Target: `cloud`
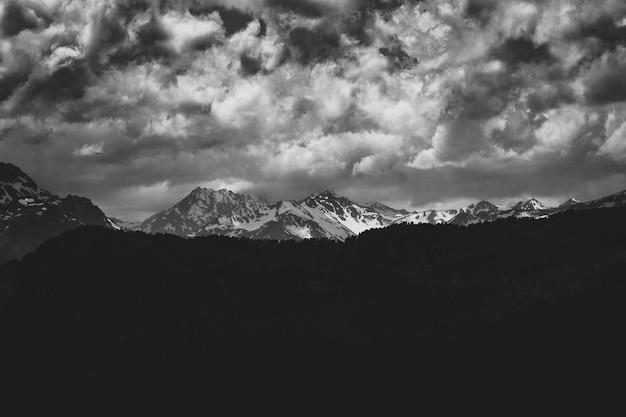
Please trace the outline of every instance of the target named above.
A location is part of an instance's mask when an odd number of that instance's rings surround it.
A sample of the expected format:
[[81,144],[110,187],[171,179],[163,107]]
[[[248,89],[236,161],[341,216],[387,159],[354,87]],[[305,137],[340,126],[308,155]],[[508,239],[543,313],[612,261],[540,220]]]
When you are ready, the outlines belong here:
[[75,150],[73,153],[74,156],[79,157],[87,157],[102,154],[104,143],[100,143],[98,144],[94,144],[84,145],[80,148]]
[[626,100],[626,50],[622,50],[621,53],[614,55],[607,55],[601,61],[594,64],[585,81],[585,98],[591,104],[609,104]]
[[[594,197],[623,187],[619,181],[626,180],[625,136],[626,60],[626,3],[612,0],[499,1],[491,0],[204,0],[162,1],[10,0],[0,5],[0,156],[19,165],[54,191],[89,195],[121,217],[160,210],[200,184],[235,184],[273,199],[299,197],[329,187],[358,199],[400,201],[420,207],[482,198],[513,199],[521,195]],[[149,203],[123,203],[122,199],[139,190]]]
[[43,20],[37,15],[36,11],[15,0],[8,0],[1,9],[0,16],[0,28],[5,36],[12,37],[17,35],[24,30],[32,30],[38,28],[44,24]]

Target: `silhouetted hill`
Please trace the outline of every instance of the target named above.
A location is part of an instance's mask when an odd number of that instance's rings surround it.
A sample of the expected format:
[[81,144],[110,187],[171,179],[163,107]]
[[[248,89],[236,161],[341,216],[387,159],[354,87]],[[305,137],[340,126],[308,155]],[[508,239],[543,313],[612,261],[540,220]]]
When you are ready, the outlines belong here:
[[[213,236],[193,239],[84,227],[45,242],[37,251],[0,268],[0,326],[6,358],[21,366],[21,375],[39,376],[42,364],[60,367],[55,375],[79,381],[108,381],[130,373],[135,363],[145,364],[134,377],[153,375],[149,364],[179,369],[183,378],[198,377],[198,369],[228,372],[233,363],[249,363],[244,359],[224,359],[246,348],[259,352],[262,346],[290,352],[329,352],[341,346],[381,346],[385,354],[368,359],[372,367],[384,358],[404,367],[414,362],[435,364],[429,371],[452,376],[463,370],[494,376],[544,380],[547,376],[577,381],[589,378],[607,378],[623,369],[622,351],[626,346],[622,330],[626,320],[626,238],[626,209],[568,211],[541,221],[510,219],[467,227],[448,225],[395,226],[365,233],[342,244],[326,240],[298,242],[259,241]],[[337,352],[325,365],[346,359]],[[185,366],[173,366],[183,359]]]

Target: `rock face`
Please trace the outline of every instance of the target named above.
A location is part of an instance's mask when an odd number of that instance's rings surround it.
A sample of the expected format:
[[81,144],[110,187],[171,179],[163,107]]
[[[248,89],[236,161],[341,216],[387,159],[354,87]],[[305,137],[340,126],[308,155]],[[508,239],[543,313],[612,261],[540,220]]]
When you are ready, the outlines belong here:
[[227,190],[218,191],[201,188],[196,188],[189,195],[169,209],[154,215],[140,224],[139,229],[148,233],[168,233],[183,236],[189,236],[219,234],[235,236],[239,235],[241,231],[240,225],[249,223],[260,216],[260,209],[266,206],[266,202],[246,194],[237,194]]
[[300,201],[282,201],[270,204],[248,194],[239,194],[226,190],[212,190],[197,188],[189,195],[169,209],[156,214],[145,221],[139,226],[139,230],[149,233],[170,233],[187,237],[218,234],[236,237],[245,237],[257,239],[296,239],[324,238],[342,240],[373,228],[385,227],[407,212],[400,210],[396,210],[378,203],[368,204],[359,204],[329,191],[312,195]]
[[462,225],[467,225],[480,223],[490,221],[494,221],[502,215],[501,210],[499,207],[487,201],[481,201],[460,210],[460,213],[455,218],[450,221],[451,224]]
[[0,264],[15,258],[19,258],[33,250],[46,240],[58,235],[67,230],[84,225],[97,225],[109,228],[117,228],[98,207],[94,205],[89,199],[72,195],[62,198],[50,192],[40,188],[33,180],[16,166],[5,163],[0,163]]

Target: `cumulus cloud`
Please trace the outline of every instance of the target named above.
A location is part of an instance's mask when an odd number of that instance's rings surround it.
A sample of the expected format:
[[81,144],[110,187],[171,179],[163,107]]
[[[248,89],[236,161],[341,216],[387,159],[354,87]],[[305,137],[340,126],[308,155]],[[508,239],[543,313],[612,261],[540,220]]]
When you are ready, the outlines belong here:
[[[138,217],[165,207],[199,184],[228,186],[262,194],[269,199],[290,199],[329,187],[358,200],[398,202],[415,207],[439,206],[483,198],[505,201],[528,195],[556,199],[572,194],[583,199],[626,188],[626,3],[614,0],[497,1],[487,0],[206,0],[162,1],[10,0],[0,4],[0,156],[19,165],[51,190],[87,195],[119,217]],[[124,197],[139,192],[146,203],[122,203]]]
[[74,156],[79,157],[86,157],[101,154],[103,149],[103,143],[99,143],[101,144],[96,144],[84,145],[80,148],[75,150],[73,153]]

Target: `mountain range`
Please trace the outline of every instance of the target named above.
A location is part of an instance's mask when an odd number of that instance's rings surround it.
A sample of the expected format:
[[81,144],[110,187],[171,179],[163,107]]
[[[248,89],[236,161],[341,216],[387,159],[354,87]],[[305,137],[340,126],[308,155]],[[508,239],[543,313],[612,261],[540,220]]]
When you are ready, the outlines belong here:
[[287,240],[328,239],[342,241],[368,230],[403,224],[449,224],[465,226],[507,218],[545,218],[561,211],[598,208],[626,207],[626,191],[584,203],[572,198],[557,207],[547,207],[535,198],[519,202],[511,207],[501,207],[484,200],[460,209],[415,211],[398,210],[380,203],[358,203],[330,191],[310,195],[304,199],[269,203],[253,195],[225,190],[213,190],[199,187],[169,209],[157,213],[140,223],[131,223],[108,217],[87,198],[70,195],[63,198],[41,188],[19,168],[7,163],[0,163],[0,264],[14,258],[18,258],[33,250],[46,240],[67,230],[85,225],[94,225],[117,230],[136,230],[151,234],[164,233],[187,237],[218,235],[255,239]]
[[324,238],[342,241],[365,231],[400,224],[449,224],[465,226],[507,218],[526,218],[541,219],[566,210],[617,207],[626,207],[626,191],[585,203],[572,198],[557,207],[549,207],[534,198],[519,202],[511,207],[498,206],[487,201],[481,201],[461,209],[415,211],[398,210],[379,203],[362,204],[352,201],[331,191],[313,194],[302,200],[268,203],[249,194],[237,193],[224,189],[218,190],[196,188],[192,193],[170,208],[154,215],[138,225],[134,225],[131,229],[151,233],[167,233],[185,237],[220,235],[257,239],[292,240]]

